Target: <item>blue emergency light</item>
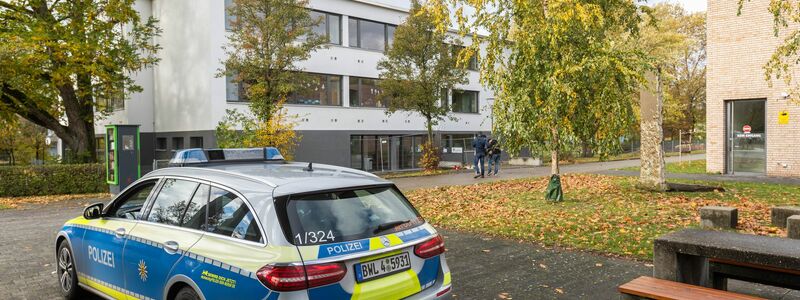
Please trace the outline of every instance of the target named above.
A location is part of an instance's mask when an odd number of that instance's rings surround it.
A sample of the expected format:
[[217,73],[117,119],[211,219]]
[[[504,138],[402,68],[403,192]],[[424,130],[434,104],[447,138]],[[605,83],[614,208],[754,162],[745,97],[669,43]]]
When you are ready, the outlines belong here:
[[264,148],[244,148],[222,149],[203,149],[199,148],[185,149],[177,151],[169,163],[170,166],[180,166],[218,162],[253,161],[284,161],[284,158],[276,147],[266,147]]

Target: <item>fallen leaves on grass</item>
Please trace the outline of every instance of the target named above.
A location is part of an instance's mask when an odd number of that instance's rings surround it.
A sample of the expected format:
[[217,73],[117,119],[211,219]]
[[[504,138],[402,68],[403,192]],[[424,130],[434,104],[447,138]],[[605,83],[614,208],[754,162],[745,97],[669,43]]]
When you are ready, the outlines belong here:
[[744,183],[722,183],[728,192],[680,193],[662,193],[643,191],[635,188],[636,178],[575,174],[563,176],[562,181],[566,201],[554,204],[544,200],[544,191],[548,182],[547,178],[536,178],[494,182],[464,186],[457,186],[415,190],[407,194],[413,203],[428,220],[436,225],[525,241],[536,241],[544,244],[583,249],[634,257],[647,258],[652,256],[652,246],[654,238],[662,234],[699,225],[699,208],[708,205],[734,206],[739,209],[739,230],[748,233],[767,235],[783,235],[783,230],[769,226],[769,207],[800,197],[800,188],[765,187]]
[[60,201],[82,199],[96,199],[104,200],[108,199],[112,196],[107,193],[97,193],[95,194],[81,194],[59,195],[38,196],[18,197],[0,197],[0,207],[17,208],[24,204],[46,204]]

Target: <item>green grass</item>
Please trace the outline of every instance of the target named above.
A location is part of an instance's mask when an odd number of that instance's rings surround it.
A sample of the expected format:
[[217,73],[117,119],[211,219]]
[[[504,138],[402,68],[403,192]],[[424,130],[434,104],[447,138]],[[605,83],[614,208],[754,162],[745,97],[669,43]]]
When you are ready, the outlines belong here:
[[697,226],[699,221],[698,208],[709,205],[733,206],[739,208],[740,232],[771,235],[784,234],[781,228],[770,227],[769,208],[775,205],[796,204],[800,198],[800,186],[734,182],[694,182],[724,187],[727,192],[681,193],[662,193],[642,191],[635,188],[636,178],[594,175],[565,175],[563,179],[565,198],[564,202],[554,204],[544,200],[544,189],[547,183],[547,178],[524,179],[487,183],[468,186],[460,186],[415,190],[407,194],[417,208],[427,220],[442,227],[498,236],[516,240],[528,241],[643,259],[652,259],[653,240],[657,237],[673,231]]
[[0,210],[8,209],[12,207],[8,206],[7,206],[3,204],[0,204]]
[[[692,160],[694,161],[675,162],[666,164],[666,172],[669,173],[692,174],[706,174],[706,160]],[[622,168],[621,170],[634,171],[639,171],[640,167],[637,166],[633,167]]]

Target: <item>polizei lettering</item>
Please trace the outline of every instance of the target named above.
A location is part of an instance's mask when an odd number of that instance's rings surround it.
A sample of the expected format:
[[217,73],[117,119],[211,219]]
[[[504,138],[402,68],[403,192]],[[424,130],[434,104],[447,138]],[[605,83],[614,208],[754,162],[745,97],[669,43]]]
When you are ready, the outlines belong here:
[[344,243],[328,246],[326,248],[328,255],[336,255],[343,254],[351,252],[356,252],[364,250],[362,243],[358,242],[352,242],[348,243]]
[[114,253],[110,251],[91,246],[88,246],[88,253],[90,258],[96,262],[105,265],[109,267],[114,268],[115,264],[114,257]]

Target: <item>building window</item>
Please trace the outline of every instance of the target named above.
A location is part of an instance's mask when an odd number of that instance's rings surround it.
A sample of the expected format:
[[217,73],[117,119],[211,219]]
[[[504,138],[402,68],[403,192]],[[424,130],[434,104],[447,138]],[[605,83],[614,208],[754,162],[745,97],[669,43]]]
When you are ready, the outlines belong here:
[[233,6],[233,0],[225,0],[225,29],[228,30],[232,30],[231,26],[232,22],[236,19],[235,16],[234,16],[229,13],[229,9]]
[[462,113],[478,113],[478,91],[464,91],[454,90],[452,96],[452,111]]
[[120,95],[120,96],[109,99],[98,99],[98,105],[101,110],[108,113],[111,112],[123,110],[125,109],[125,105],[124,96]]
[[[468,70],[477,71],[478,71],[478,65],[477,56],[473,55],[469,58],[469,60],[466,66]],[[462,51],[466,49],[464,46],[454,45],[453,46],[453,55],[456,56]]]
[[203,148],[203,137],[190,137],[190,148]]
[[230,76],[226,76],[226,100],[229,102],[247,102],[245,88],[244,84],[238,83],[234,81],[234,77],[229,75]]
[[106,150],[106,146],[105,137],[98,137],[95,139],[96,145],[96,152],[95,154],[97,159],[100,159],[104,157]]
[[447,89],[441,89],[440,92],[440,106],[445,108],[449,106],[450,105],[449,100],[449,94]]
[[350,18],[348,22],[349,32],[349,46],[361,48],[370,50],[385,51],[388,45],[393,44],[394,33],[396,26],[387,24],[364,20],[354,18]]
[[289,94],[286,103],[291,104],[314,105],[341,106],[341,76],[318,74],[309,74],[314,78],[307,84],[301,87],[296,91]]
[[391,25],[387,25],[387,48],[391,48],[391,47],[393,44],[394,36],[397,26]]
[[350,77],[349,87],[350,105],[354,107],[387,107],[387,103],[384,101],[379,99],[378,97],[381,91],[377,85],[379,80],[375,79],[354,77]]
[[179,150],[184,149],[184,138],[182,137],[173,137],[172,140],[172,149],[175,150]]
[[166,151],[167,149],[167,139],[163,137],[158,137],[160,138],[156,138],[156,141],[155,150],[160,151]]
[[311,30],[316,34],[328,38],[328,42],[332,44],[341,44],[341,16],[333,14],[323,12],[315,11],[310,11],[310,17],[314,20],[321,20],[319,24]]

